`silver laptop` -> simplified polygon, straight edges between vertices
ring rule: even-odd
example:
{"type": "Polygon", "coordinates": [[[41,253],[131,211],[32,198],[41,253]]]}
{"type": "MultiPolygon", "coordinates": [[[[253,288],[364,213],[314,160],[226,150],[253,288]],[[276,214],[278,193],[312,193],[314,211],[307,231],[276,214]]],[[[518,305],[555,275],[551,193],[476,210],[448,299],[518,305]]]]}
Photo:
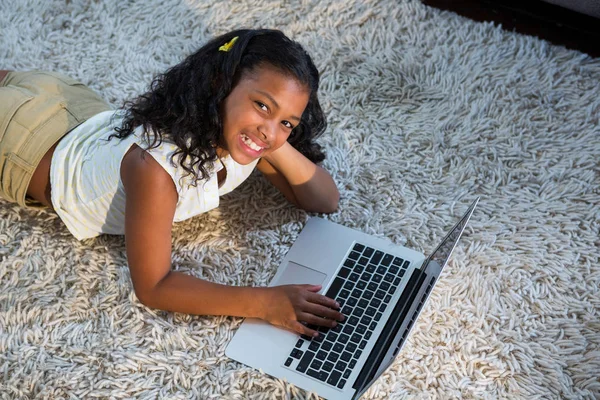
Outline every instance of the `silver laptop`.
{"type": "Polygon", "coordinates": [[[415,251],[319,218],[311,218],[280,265],[270,285],[301,284],[323,284],[322,293],[340,303],[342,313],[347,317],[334,328],[318,327],[319,337],[313,338],[279,328],[257,319],[245,319],[226,349],[227,356],[242,363],[259,369],[272,376],[283,379],[303,389],[330,400],[359,398],[390,365],[402,347],[469,220],[478,202],[478,197],[428,258],[415,251]]]}

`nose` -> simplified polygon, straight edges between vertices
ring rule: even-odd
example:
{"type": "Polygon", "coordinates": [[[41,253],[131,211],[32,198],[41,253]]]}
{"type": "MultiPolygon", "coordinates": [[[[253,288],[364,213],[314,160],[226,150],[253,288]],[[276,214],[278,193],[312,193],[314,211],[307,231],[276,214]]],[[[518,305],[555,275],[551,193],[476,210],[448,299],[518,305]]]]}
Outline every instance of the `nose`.
{"type": "Polygon", "coordinates": [[[268,144],[272,145],[276,139],[276,135],[277,123],[273,121],[263,121],[258,127],[259,137],[263,140],[268,144]]]}

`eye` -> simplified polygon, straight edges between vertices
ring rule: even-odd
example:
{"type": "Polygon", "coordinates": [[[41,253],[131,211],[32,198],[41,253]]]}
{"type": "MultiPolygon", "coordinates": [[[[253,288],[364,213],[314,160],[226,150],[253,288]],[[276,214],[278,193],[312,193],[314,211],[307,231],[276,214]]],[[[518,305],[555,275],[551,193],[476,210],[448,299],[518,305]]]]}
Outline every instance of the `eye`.
{"type": "Polygon", "coordinates": [[[293,129],[295,127],[288,121],[282,121],[282,123],[285,127],[289,129],[293,129]]]}
{"type": "Polygon", "coordinates": [[[255,102],[259,107],[260,108],[264,111],[268,111],[269,110],[267,106],[263,103],[259,101],[255,101],[255,102]]]}

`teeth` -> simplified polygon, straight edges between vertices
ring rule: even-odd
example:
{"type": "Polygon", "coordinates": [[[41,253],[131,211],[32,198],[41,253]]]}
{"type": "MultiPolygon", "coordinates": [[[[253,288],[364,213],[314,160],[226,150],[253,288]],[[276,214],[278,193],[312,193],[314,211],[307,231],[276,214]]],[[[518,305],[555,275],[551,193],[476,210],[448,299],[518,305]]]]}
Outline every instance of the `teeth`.
{"type": "Polygon", "coordinates": [[[242,139],[245,144],[252,149],[256,151],[261,151],[263,148],[259,146],[254,142],[247,136],[244,134],[242,134],[242,139]]]}

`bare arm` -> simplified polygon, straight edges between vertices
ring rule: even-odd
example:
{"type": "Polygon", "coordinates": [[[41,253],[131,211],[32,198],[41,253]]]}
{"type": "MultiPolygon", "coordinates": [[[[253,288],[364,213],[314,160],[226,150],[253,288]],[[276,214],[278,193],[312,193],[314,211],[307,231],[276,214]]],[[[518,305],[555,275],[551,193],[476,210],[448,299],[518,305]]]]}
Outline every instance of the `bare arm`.
{"type": "Polygon", "coordinates": [[[331,309],[336,306],[334,301],[316,293],[321,288],[304,285],[291,285],[272,288],[257,288],[228,286],[210,282],[179,272],[171,271],[171,228],[177,202],[177,193],[172,179],[149,154],[143,160],[140,156],[143,150],[136,146],[123,160],[121,174],[126,193],[125,233],[128,262],[135,292],[139,300],[148,307],[177,312],[200,315],[223,315],[260,318],[298,332],[311,335],[315,332],[302,325],[300,321],[319,325],[334,326],[334,319],[341,319],[341,314],[331,309]]]}
{"type": "Polygon", "coordinates": [[[337,208],[339,199],[339,192],[330,174],[324,169],[312,162],[286,142],[282,147],[260,160],[257,167],[273,185],[277,187],[289,201],[308,211],[328,213],[334,212],[337,208]]]}

